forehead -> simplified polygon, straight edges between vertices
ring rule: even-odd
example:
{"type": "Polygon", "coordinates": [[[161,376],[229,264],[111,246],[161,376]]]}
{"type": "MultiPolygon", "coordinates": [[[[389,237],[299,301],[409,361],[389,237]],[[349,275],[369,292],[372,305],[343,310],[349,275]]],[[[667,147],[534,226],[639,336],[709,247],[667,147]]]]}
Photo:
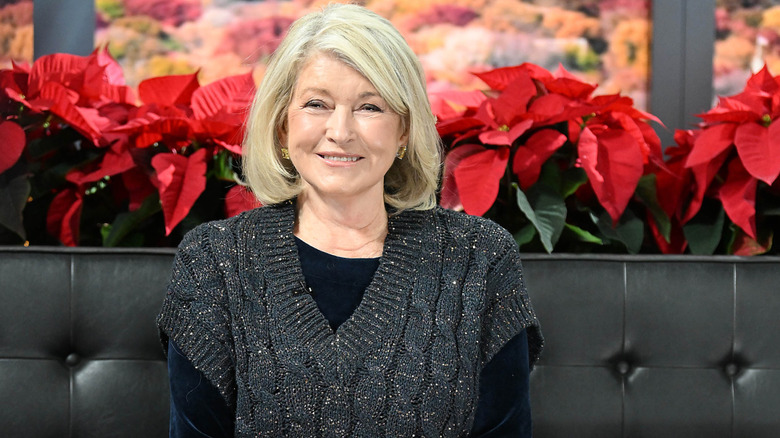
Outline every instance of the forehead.
{"type": "Polygon", "coordinates": [[[312,56],[303,63],[300,69],[294,90],[296,95],[308,89],[331,92],[365,93],[370,92],[378,95],[376,88],[365,76],[343,61],[332,55],[324,53],[319,53],[312,56]]]}

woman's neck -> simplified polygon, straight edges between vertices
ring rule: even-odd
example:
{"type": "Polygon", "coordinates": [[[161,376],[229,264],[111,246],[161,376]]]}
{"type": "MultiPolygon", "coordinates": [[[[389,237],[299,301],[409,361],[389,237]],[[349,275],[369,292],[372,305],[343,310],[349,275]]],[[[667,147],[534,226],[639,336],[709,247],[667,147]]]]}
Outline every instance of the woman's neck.
{"type": "Polygon", "coordinates": [[[308,195],[305,191],[299,195],[296,205],[297,213],[294,234],[308,244],[320,250],[336,256],[352,258],[370,258],[382,256],[388,221],[383,198],[357,201],[352,200],[328,199],[308,195]]]}

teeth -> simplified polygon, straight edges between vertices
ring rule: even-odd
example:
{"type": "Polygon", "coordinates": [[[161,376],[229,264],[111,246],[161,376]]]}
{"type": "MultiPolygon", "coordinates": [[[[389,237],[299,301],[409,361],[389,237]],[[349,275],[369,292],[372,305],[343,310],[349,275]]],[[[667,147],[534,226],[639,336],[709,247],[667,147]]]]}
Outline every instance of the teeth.
{"type": "Polygon", "coordinates": [[[325,159],[333,161],[352,162],[358,161],[359,157],[347,157],[327,156],[323,156],[325,159]]]}

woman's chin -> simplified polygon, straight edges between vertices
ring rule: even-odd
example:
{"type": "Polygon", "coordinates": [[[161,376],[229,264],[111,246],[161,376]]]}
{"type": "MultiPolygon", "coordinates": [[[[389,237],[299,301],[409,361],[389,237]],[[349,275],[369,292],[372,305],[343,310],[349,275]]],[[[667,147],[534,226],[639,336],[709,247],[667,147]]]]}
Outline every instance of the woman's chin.
{"type": "Polygon", "coordinates": [[[345,183],[331,183],[316,186],[310,185],[304,188],[305,196],[316,196],[320,198],[343,199],[367,200],[374,196],[383,200],[383,189],[374,189],[362,187],[356,187],[353,185],[345,183]]]}

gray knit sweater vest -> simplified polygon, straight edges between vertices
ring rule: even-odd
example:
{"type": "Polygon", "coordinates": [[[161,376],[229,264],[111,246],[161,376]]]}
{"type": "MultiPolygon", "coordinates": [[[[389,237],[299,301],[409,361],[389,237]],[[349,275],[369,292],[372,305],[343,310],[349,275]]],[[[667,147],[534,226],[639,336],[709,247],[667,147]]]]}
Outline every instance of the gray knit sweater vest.
{"type": "Polygon", "coordinates": [[[479,371],[507,341],[526,328],[532,366],[543,346],[539,325],[525,289],[517,246],[509,233],[491,221],[438,208],[424,211],[408,210],[390,217],[383,253],[378,268],[362,300],[350,318],[333,332],[311,296],[306,291],[293,234],[295,205],[289,202],[250,211],[233,218],[202,225],[188,233],[178,249],[167,294],[158,321],[164,348],[172,338],[192,362],[213,383],[236,412],[236,436],[288,437],[467,437],[472,425],[479,392],[479,371]]]}

